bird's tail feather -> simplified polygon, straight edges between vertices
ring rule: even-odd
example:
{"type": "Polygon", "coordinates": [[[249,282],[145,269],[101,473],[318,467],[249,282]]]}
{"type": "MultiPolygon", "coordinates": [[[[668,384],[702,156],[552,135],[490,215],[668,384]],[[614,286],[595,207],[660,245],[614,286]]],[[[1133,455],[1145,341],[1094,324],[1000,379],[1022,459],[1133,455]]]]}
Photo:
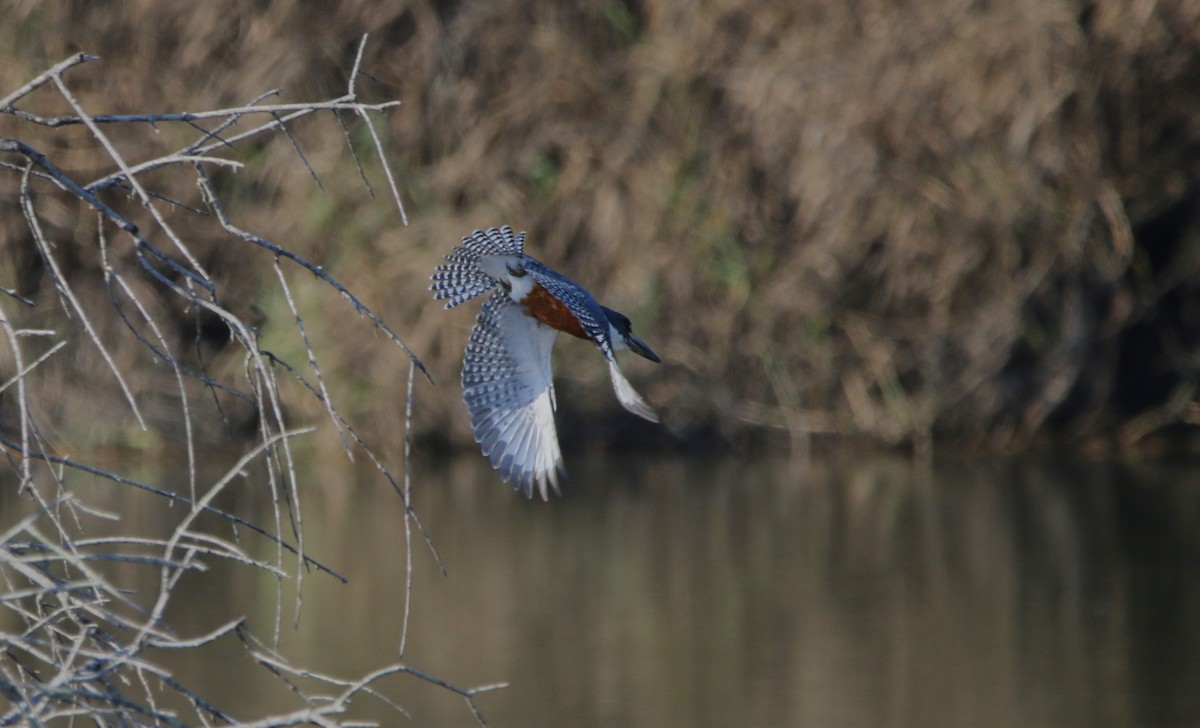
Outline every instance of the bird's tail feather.
{"type": "Polygon", "coordinates": [[[659,423],[660,419],[654,410],[634,388],[628,380],[624,377],[615,361],[609,360],[609,366],[610,374],[616,396],[623,407],[632,413],[652,422],[659,423]]]}

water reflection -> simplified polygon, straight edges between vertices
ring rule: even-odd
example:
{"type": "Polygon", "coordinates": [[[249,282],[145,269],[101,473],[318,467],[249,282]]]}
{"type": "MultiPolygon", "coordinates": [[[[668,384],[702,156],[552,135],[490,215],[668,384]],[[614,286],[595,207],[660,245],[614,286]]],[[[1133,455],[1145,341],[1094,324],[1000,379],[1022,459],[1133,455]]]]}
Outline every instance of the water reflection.
{"type": "MultiPolygon", "coordinates": [[[[929,726],[1192,725],[1200,719],[1200,571],[1193,566],[1200,547],[1200,499],[1195,466],[1122,466],[1004,460],[916,465],[899,458],[734,461],[643,458],[573,458],[566,499],[548,504],[525,502],[499,483],[480,458],[468,457],[416,469],[415,504],[450,573],[443,578],[418,543],[407,662],[462,686],[507,681],[512,686],[479,699],[493,726],[929,726]]],[[[282,651],[296,662],[349,678],[396,660],[404,593],[404,539],[398,498],[368,474],[333,461],[311,463],[304,524],[310,552],[349,578],[347,586],[315,573],[306,575],[301,629],[292,632],[290,607],[285,607],[282,651]]],[[[185,633],[200,632],[244,612],[260,634],[270,635],[278,583],[240,568],[221,576],[190,577],[169,618],[185,633]]],[[[172,666],[178,677],[243,717],[260,716],[267,705],[294,706],[293,697],[230,642],[205,663],[188,660],[172,666]]],[[[466,725],[471,721],[461,699],[408,678],[392,678],[380,687],[411,710],[417,725],[466,725]]],[[[400,721],[396,713],[365,699],[354,708],[389,725],[400,721]]]]}

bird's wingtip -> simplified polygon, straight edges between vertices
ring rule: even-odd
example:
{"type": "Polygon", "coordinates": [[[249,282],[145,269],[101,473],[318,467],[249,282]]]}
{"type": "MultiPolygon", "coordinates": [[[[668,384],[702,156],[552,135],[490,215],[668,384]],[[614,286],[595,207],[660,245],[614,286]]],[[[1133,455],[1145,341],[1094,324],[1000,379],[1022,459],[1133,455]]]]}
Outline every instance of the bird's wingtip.
{"type": "Polygon", "coordinates": [[[563,497],[558,478],[560,474],[565,476],[565,470],[560,463],[557,469],[542,473],[529,472],[521,475],[513,480],[514,489],[523,493],[527,499],[533,500],[535,492],[543,502],[549,502],[551,494],[559,498],[563,497]]]}

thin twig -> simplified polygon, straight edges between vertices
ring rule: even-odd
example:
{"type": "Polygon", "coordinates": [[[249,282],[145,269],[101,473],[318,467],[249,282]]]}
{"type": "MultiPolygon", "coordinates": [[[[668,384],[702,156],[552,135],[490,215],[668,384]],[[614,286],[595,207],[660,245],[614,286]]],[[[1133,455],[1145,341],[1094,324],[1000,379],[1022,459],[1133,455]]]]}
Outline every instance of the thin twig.
{"type": "MultiPolygon", "coordinates": [[[[376,469],[387,481],[398,495],[403,499],[407,518],[411,518],[418,531],[423,537],[436,566],[444,576],[448,572],[432,540],[432,536],[427,531],[415,510],[408,501],[405,491],[374,450],[348,421],[335,409],[334,414],[358,447],[364,451],[376,469]]],[[[291,376],[316,397],[320,397],[319,391],[291,366],[268,351],[264,350],[261,353],[275,364],[287,370],[291,376]]]]}
{"type": "MultiPolygon", "coordinates": [[[[411,509],[406,508],[404,523],[405,529],[405,564],[406,568],[404,602],[400,644],[398,651],[399,656],[403,659],[406,648],[413,590],[413,557],[411,543],[411,509]]],[[[406,504],[411,503],[411,452],[413,388],[415,376],[415,368],[410,362],[410,368],[407,385],[404,449],[404,500],[406,504]]]]}
{"type": "Polygon", "coordinates": [[[84,308],[74,294],[51,251],[33,207],[32,197],[28,185],[29,178],[28,171],[33,167],[31,162],[22,178],[19,200],[28,225],[57,290],[70,304],[93,343],[112,372],[140,426],[145,432],[148,428],[135,399],[129,387],[94,327],[84,308]]]}
{"type": "Polygon", "coordinates": [[[381,331],[406,353],[409,358],[432,383],[432,378],[421,361],[386,323],[339,282],[331,276],[321,267],[313,264],[292,252],[253,234],[236,227],[229,219],[219,202],[209,180],[202,175],[198,183],[205,194],[205,199],[223,227],[232,234],[248,242],[263,248],[278,256],[286,258],[305,268],[336,290],[346,300],[350,303],[357,313],[369,319],[375,327],[381,331]]]}
{"type": "Polygon", "coordinates": [[[74,109],[110,157],[124,173],[126,179],[140,198],[158,226],[174,244],[179,252],[187,259],[193,270],[202,280],[211,283],[212,278],[203,267],[154,205],[152,200],[115,146],[92,119],[67,87],[60,74],[54,73],[52,77],[61,95],[74,109]]]}
{"type": "Polygon", "coordinates": [[[72,67],[83,63],[100,60],[99,57],[87,55],[82,53],[77,53],[51,67],[17,90],[0,100],[0,113],[11,113],[13,109],[13,104],[72,67]]]}
{"type": "Polygon", "coordinates": [[[259,106],[234,107],[202,112],[186,112],[151,114],[125,114],[91,115],[84,113],[75,116],[53,117],[43,117],[13,108],[0,108],[0,112],[11,114],[25,121],[53,128],[64,126],[98,124],[150,123],[175,122],[189,123],[209,119],[222,119],[231,115],[268,114],[286,114],[285,120],[296,119],[295,112],[301,112],[300,117],[322,110],[385,111],[400,105],[401,101],[392,101],[375,104],[362,104],[344,97],[330,102],[282,104],[259,106]]]}
{"type": "MultiPolygon", "coordinates": [[[[93,475],[115,483],[143,490],[168,500],[192,507],[196,503],[188,498],[132,479],[66,458],[30,449],[27,458],[60,465],[93,475]]],[[[246,528],[268,539],[290,553],[296,554],[297,550],[280,537],[241,517],[207,504],[202,510],[224,519],[237,526],[246,528]]],[[[305,565],[312,567],[329,575],[343,583],[349,583],[347,578],[318,561],[306,556],[304,560],[305,565]]],[[[21,445],[0,433],[0,445],[20,453],[21,445]]]]}
{"type": "MultiPolygon", "coordinates": [[[[27,395],[25,387],[25,377],[21,374],[17,379],[17,404],[20,435],[18,448],[21,456],[20,471],[20,481],[18,487],[18,492],[25,492],[31,487],[32,481],[29,456],[30,452],[29,437],[29,415],[27,395]]],[[[6,334],[13,356],[14,363],[18,371],[24,370],[23,357],[17,334],[3,309],[0,307],[0,327],[6,334]]]]}
{"type": "MultiPolygon", "coordinates": [[[[23,634],[15,639],[0,633],[0,691],[14,703],[0,714],[0,723],[47,724],[86,718],[115,725],[231,723],[230,716],[146,660],[145,648],[200,650],[235,631],[249,651],[305,702],[303,710],[262,720],[259,725],[293,724],[352,725],[338,717],[356,695],[370,694],[403,713],[403,708],[376,691],[373,684],[392,674],[409,674],[462,696],[478,723],[487,725],[474,697],[498,685],[464,689],[402,664],[382,668],[350,681],[289,665],[246,644],[246,623],[237,617],[201,636],[179,637],[162,621],[185,573],[203,573],[213,557],[261,570],[276,576],[275,646],[279,644],[284,578],[296,576],[295,621],[300,623],[304,573],[311,567],[346,580],[305,553],[299,469],[289,440],[299,432],[286,422],[281,387],[289,376],[324,406],[351,461],[359,447],[403,500],[405,524],[405,599],[401,653],[407,644],[413,589],[412,529],[421,533],[439,569],[446,570],[411,502],[413,393],[417,369],[433,381],[421,361],[384,321],[324,270],[283,247],[232,224],[207,175],[212,166],[239,169],[243,163],[227,158],[247,139],[282,133],[321,190],[323,186],[291,126],[304,117],[326,109],[335,117],[369,194],[374,194],[341,112],[353,112],[365,122],[403,222],[408,218],[373,115],[394,108],[399,102],[361,103],[356,96],[368,36],[358,46],[344,96],[320,103],[262,104],[280,91],[269,90],[242,106],[210,111],[151,114],[94,114],[84,108],[63,77],[68,70],[94,58],[80,54],[64,60],[0,100],[0,113],[22,123],[52,128],[83,124],[114,167],[88,185],[81,185],[40,152],[19,139],[0,138],[0,152],[21,155],[21,165],[0,160],[0,169],[20,174],[22,211],[67,316],[78,319],[111,368],[143,428],[149,426],[97,328],[58,260],[63,256],[42,229],[32,185],[66,193],[97,211],[101,268],[112,308],[123,326],[150,354],[150,363],[165,362],[171,370],[186,442],[189,486],[185,496],[57,454],[41,430],[26,389],[66,342],[56,341],[29,353],[20,338],[61,334],[24,327],[0,309],[0,328],[13,351],[14,374],[0,385],[0,393],[16,394],[17,423],[0,432],[0,448],[37,511],[0,536],[0,602],[20,619],[23,634]],[[334,397],[281,259],[287,259],[317,276],[403,351],[410,361],[406,406],[403,486],[334,404],[334,397]],[[258,331],[232,313],[183,232],[172,228],[160,209],[165,202],[171,213],[213,214],[226,232],[267,252],[308,358],[312,383],[293,367],[261,348],[258,331]],[[257,418],[259,444],[216,481],[201,489],[188,377],[209,391],[228,430],[220,391],[252,404],[257,418]],[[185,508],[166,538],[134,536],[82,537],[91,518],[120,522],[120,511],[100,510],[75,498],[74,473],[90,474],[98,482],[133,487],[185,508]],[[105,130],[113,125],[170,123],[195,130],[195,138],[178,151],[148,159],[124,158],[105,130]],[[274,532],[212,505],[259,458],[265,467],[275,522],[274,532]],[[210,372],[199,338],[201,314],[213,316],[229,329],[232,344],[244,350],[245,386],[217,380],[210,372]],[[138,283],[150,284],[156,295],[181,303],[197,318],[195,360],[172,341],[170,323],[138,283]],[[141,605],[105,577],[112,563],[157,570],[158,591],[151,605],[141,605]],[[149,172],[174,167],[195,169],[206,210],[149,186],[149,172]],[[72,109],[71,116],[43,117],[18,107],[22,100],[40,89],[54,89],[72,109]],[[145,211],[146,234],[133,222],[100,198],[104,190],[127,194],[145,211]],[[273,543],[274,559],[256,560],[240,547],[240,528],[260,534],[273,543]],[[156,700],[165,687],[190,702],[195,719],[171,713],[156,700]],[[233,541],[201,531],[201,513],[213,514],[232,526],[233,541]],[[297,677],[316,681],[332,694],[308,690],[297,677]],[[150,241],[166,235],[174,247],[169,253],[150,241]],[[106,221],[128,234],[108,240],[106,221]],[[232,135],[234,124],[252,118],[249,128],[232,135]],[[49,523],[54,532],[44,536],[37,524],[49,523]]],[[[5,287],[0,298],[31,307],[37,302],[5,287]]]]}
{"type": "Polygon", "coordinates": [[[185,440],[188,463],[189,495],[194,502],[196,495],[196,459],[192,418],[183,379],[184,374],[175,357],[171,355],[169,344],[150,313],[133,291],[109,263],[107,243],[102,222],[98,226],[98,240],[106,285],[117,310],[127,325],[133,330],[132,323],[127,320],[113,290],[113,281],[119,283],[125,293],[134,303],[166,353],[164,358],[170,363],[176,380],[185,428],[185,440]]]}
{"type": "Polygon", "coordinates": [[[363,108],[356,111],[367,127],[374,143],[380,164],[383,169],[395,202],[400,213],[403,224],[408,226],[408,219],[397,185],[394,175],[388,162],[388,158],[384,150],[382,142],[369,116],[363,108]]]}

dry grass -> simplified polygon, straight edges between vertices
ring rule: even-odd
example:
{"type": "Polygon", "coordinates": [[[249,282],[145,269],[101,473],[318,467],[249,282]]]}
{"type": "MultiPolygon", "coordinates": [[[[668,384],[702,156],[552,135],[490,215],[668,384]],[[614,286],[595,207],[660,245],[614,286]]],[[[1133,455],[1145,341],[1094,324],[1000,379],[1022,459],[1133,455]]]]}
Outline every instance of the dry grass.
{"type": "MultiPolygon", "coordinates": [[[[147,0],[122,5],[14,3],[0,32],[0,88],[76,49],[105,56],[115,68],[81,93],[110,110],[243,103],[270,85],[285,85],[289,96],[316,95],[342,83],[327,72],[365,30],[375,35],[365,66],[404,104],[391,117],[391,148],[398,153],[413,224],[403,228],[383,200],[364,201],[356,173],[329,163],[341,150],[338,140],[301,138],[325,189],[300,172],[288,144],[263,147],[261,175],[223,179],[248,225],[271,230],[360,290],[424,358],[441,387],[419,389],[421,433],[469,439],[455,382],[471,313],[444,314],[424,293],[429,270],[463,233],[500,222],[530,230],[530,252],[591,287],[603,302],[626,312],[668,363],[656,369],[633,364],[632,376],[681,438],[716,434],[735,442],[764,431],[852,435],[922,447],[938,436],[1008,446],[1048,431],[1079,437],[1114,434],[1128,444],[1161,427],[1196,419],[1198,221],[1196,203],[1200,168],[1200,4],[1196,0],[984,3],[957,0],[760,2],[611,2],[537,7],[518,2],[419,5],[206,2],[184,12],[147,0]],[[303,210],[284,206],[299,197],[312,200],[303,210]]],[[[402,399],[404,379],[379,339],[343,325],[353,314],[340,307],[312,304],[347,355],[326,365],[379,432],[398,431],[398,408],[377,405],[402,399]]],[[[613,411],[602,369],[583,346],[561,346],[559,372],[570,370],[568,414],[613,411]]],[[[213,246],[210,264],[245,300],[267,309],[267,336],[289,314],[239,268],[222,269],[220,246],[213,246]]],[[[20,221],[4,221],[3,254],[21,260],[20,221]]],[[[39,272],[17,266],[0,285],[31,285],[39,272]]],[[[63,166],[90,168],[69,146],[52,150],[63,166]]],[[[64,232],[88,224],[66,208],[54,220],[64,232]]]]}

